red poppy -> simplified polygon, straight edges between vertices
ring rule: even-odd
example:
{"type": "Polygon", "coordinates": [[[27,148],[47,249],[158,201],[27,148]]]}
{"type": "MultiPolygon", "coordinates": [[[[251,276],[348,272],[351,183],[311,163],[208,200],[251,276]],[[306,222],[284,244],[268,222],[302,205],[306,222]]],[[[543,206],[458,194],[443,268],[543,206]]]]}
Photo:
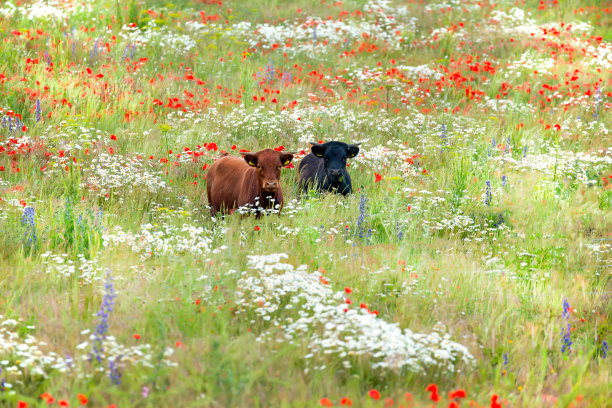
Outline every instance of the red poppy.
{"type": "Polygon", "coordinates": [[[494,394],[493,396],[492,394],[490,408],[502,408],[502,406],[501,404],[497,402],[499,397],[497,394],[494,394]]]}
{"type": "Polygon", "coordinates": [[[462,389],[458,389],[449,393],[449,397],[450,399],[459,398],[464,398],[466,397],[466,393],[465,390],[462,389]]]}
{"type": "Polygon", "coordinates": [[[438,389],[437,385],[433,384],[431,384],[426,387],[426,391],[429,391],[430,393],[430,399],[436,402],[440,401],[440,397],[438,393],[438,389]]]}
{"type": "Polygon", "coordinates": [[[41,393],[40,398],[44,400],[49,404],[55,401],[51,394],[50,394],[46,392],[42,394],[41,393]]]}
{"type": "Polygon", "coordinates": [[[67,400],[59,400],[58,404],[60,405],[58,406],[65,407],[69,407],[70,404],[69,403],[67,400]]]}
{"type": "Polygon", "coordinates": [[[134,334],[133,337],[134,339],[139,340],[141,337],[141,335],[139,334],[134,334]]]}
{"type": "Polygon", "coordinates": [[[346,397],[343,397],[340,403],[341,405],[352,406],[352,400],[346,397]]]}
{"type": "Polygon", "coordinates": [[[79,399],[79,400],[82,405],[86,405],[88,402],[88,398],[83,394],[79,393],[78,395],[77,393],[77,399],[79,399]]]}
{"type": "Polygon", "coordinates": [[[380,174],[376,173],[375,174],[375,182],[380,182],[382,180],[382,176],[380,174]]]}
{"type": "Polygon", "coordinates": [[[319,402],[321,406],[328,407],[332,407],[333,405],[332,401],[327,398],[323,397],[325,398],[321,398],[319,402]]]}
{"type": "Polygon", "coordinates": [[[368,394],[369,394],[370,398],[374,399],[375,400],[379,400],[381,396],[379,391],[375,389],[371,389],[373,390],[370,390],[368,394]]]}
{"type": "Polygon", "coordinates": [[[18,401],[18,403],[17,407],[20,408],[26,408],[28,407],[28,403],[24,401],[18,401]]]}
{"type": "Polygon", "coordinates": [[[348,287],[345,287],[344,289],[347,294],[348,294],[352,293],[352,289],[348,287]]]}

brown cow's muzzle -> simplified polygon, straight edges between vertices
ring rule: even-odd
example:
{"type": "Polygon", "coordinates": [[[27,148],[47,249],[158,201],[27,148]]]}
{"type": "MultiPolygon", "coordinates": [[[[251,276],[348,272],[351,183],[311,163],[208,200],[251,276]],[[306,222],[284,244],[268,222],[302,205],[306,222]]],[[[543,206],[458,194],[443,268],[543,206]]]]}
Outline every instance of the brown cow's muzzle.
{"type": "Polygon", "coordinates": [[[267,193],[275,193],[277,190],[279,185],[278,181],[274,180],[270,181],[264,181],[263,184],[262,190],[267,193]]]}

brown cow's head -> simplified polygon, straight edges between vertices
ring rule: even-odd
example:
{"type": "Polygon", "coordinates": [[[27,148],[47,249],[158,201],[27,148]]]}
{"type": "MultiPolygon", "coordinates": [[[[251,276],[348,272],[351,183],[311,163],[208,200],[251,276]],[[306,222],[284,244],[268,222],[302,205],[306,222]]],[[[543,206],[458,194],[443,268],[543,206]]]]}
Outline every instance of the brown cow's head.
{"type": "Polygon", "coordinates": [[[257,169],[258,184],[261,191],[267,194],[275,194],[278,190],[280,186],[280,178],[281,168],[290,164],[293,158],[293,152],[281,152],[270,149],[266,149],[255,153],[243,153],[243,157],[248,164],[257,169]]]}

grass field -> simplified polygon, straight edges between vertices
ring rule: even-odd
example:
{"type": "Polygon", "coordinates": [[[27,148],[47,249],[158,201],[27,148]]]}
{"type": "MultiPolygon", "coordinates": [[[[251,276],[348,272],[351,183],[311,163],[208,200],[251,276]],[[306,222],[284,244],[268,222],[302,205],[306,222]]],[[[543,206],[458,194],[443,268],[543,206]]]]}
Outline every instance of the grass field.
{"type": "Polygon", "coordinates": [[[612,5],[609,1],[441,0],[424,1],[136,0],[13,0],[0,3],[0,406],[185,407],[311,407],[322,406],[395,407],[604,407],[612,405],[612,158],[612,5]],[[207,169],[223,151],[233,154],[267,148],[297,152],[294,163],[281,171],[286,203],[281,215],[210,217],[205,191],[207,169]],[[348,197],[313,193],[298,199],[296,167],[313,141],[362,142],[359,156],[349,162],[354,192],[348,197]]]}

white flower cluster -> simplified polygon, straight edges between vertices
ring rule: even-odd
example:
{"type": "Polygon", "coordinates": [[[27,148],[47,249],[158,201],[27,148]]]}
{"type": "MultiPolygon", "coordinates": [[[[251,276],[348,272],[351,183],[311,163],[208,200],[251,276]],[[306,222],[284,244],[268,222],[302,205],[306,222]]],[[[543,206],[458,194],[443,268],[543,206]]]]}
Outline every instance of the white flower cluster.
{"type": "Polygon", "coordinates": [[[608,70],[612,69],[612,44],[603,41],[596,47],[589,45],[587,47],[587,51],[593,58],[589,63],[595,67],[603,69],[608,70]]]}
{"type": "Polygon", "coordinates": [[[151,193],[168,192],[172,189],[162,178],[162,173],[152,169],[145,169],[148,164],[146,160],[135,158],[129,159],[118,154],[99,153],[92,161],[90,166],[84,169],[85,180],[80,187],[94,191],[100,197],[108,197],[113,194],[118,195],[124,195],[132,192],[136,189],[140,189],[151,193]]]}
{"type": "Polygon", "coordinates": [[[22,6],[17,7],[13,2],[9,1],[5,2],[2,8],[0,8],[0,16],[14,16],[18,13],[29,20],[46,19],[55,20],[59,21],[64,20],[72,14],[79,12],[92,12],[91,4],[87,2],[77,2],[57,0],[36,0],[32,2],[28,2],[22,6]]]}
{"type": "MultiPolygon", "coordinates": [[[[118,343],[114,336],[108,335],[99,345],[100,353],[98,357],[105,361],[112,361],[116,363],[118,369],[122,371],[129,365],[136,365],[147,368],[155,368],[154,359],[159,355],[152,348],[150,344],[144,343],[132,346],[128,346],[118,343]]],[[[168,359],[173,355],[174,351],[171,347],[166,347],[163,353],[163,357],[160,363],[166,366],[177,366],[178,364],[168,359]]],[[[89,336],[90,342],[86,341],[76,346],[77,350],[85,350],[89,351],[92,347],[90,343],[95,343],[96,339],[94,333],[89,336]]],[[[88,352],[81,356],[81,361],[88,361],[93,358],[88,352]]],[[[95,370],[108,372],[108,367],[100,365],[95,370]]],[[[81,334],[89,334],[91,330],[84,330],[81,334]]]]}
{"type": "Polygon", "coordinates": [[[359,17],[343,21],[324,19],[320,17],[308,17],[304,20],[288,22],[275,25],[264,23],[253,26],[250,22],[242,22],[232,25],[225,34],[230,37],[237,37],[247,42],[251,48],[260,44],[267,48],[280,45],[288,53],[293,55],[297,53],[308,53],[327,52],[332,48],[328,46],[341,45],[349,46],[352,42],[361,40],[364,34],[387,43],[392,47],[397,49],[400,45],[398,32],[410,32],[415,30],[417,18],[408,16],[408,10],[405,6],[397,7],[391,6],[389,1],[383,0],[375,0],[367,3],[364,7],[365,12],[359,17]],[[293,42],[290,47],[284,48],[289,41],[293,42]]]}
{"type": "Polygon", "coordinates": [[[483,101],[485,106],[490,110],[494,112],[501,113],[519,113],[532,114],[536,112],[535,107],[526,103],[520,102],[516,102],[511,99],[503,99],[491,98],[484,94],[483,101]]]}
{"type": "Polygon", "coordinates": [[[49,251],[40,255],[45,260],[41,263],[46,266],[46,273],[52,275],[66,278],[71,276],[75,276],[87,283],[91,283],[95,280],[102,281],[104,273],[103,268],[99,266],[97,258],[89,260],[82,254],[78,254],[76,261],[68,258],[68,254],[54,254],[49,251]]]}
{"type": "MultiPolygon", "coordinates": [[[[54,352],[44,352],[42,348],[45,348],[46,343],[38,340],[33,336],[29,334],[21,336],[14,330],[18,323],[15,319],[8,319],[0,322],[0,378],[5,378],[10,382],[5,384],[6,388],[11,388],[10,381],[16,380],[20,381],[23,376],[38,376],[47,377],[50,371],[67,372],[70,367],[65,358],[61,357],[54,352]]],[[[30,325],[27,330],[34,329],[30,325]]],[[[4,317],[0,314],[0,318],[4,317]]]]}
{"type": "Polygon", "coordinates": [[[414,149],[407,147],[399,140],[390,140],[384,145],[377,144],[371,146],[367,143],[364,144],[364,148],[360,149],[360,154],[352,160],[357,168],[362,167],[368,168],[372,171],[379,172],[384,172],[387,170],[392,170],[398,173],[402,176],[415,176],[419,169],[418,165],[408,163],[409,158],[413,157],[417,153],[414,149]]]}
{"type": "Polygon", "coordinates": [[[54,147],[58,149],[67,151],[78,150],[83,150],[86,148],[91,148],[97,143],[108,144],[110,141],[109,134],[98,129],[84,126],[80,123],[63,121],[58,125],[50,125],[45,128],[42,135],[42,139],[44,139],[48,147],[54,147]]]}
{"type": "Polygon", "coordinates": [[[530,75],[537,70],[539,74],[543,74],[552,75],[555,71],[557,67],[557,62],[551,58],[543,58],[540,56],[533,54],[529,51],[527,51],[522,54],[520,59],[508,63],[507,67],[499,69],[505,78],[511,78],[516,79],[517,74],[523,73],[527,75],[530,75]]]}
{"type": "Polygon", "coordinates": [[[578,34],[591,32],[593,27],[589,23],[583,22],[570,22],[562,24],[556,22],[540,25],[537,24],[535,20],[528,17],[532,14],[522,9],[514,7],[507,12],[499,9],[495,10],[491,13],[491,21],[497,24],[488,27],[505,35],[509,35],[530,37],[533,34],[539,37],[545,37],[548,41],[560,42],[558,35],[564,33],[578,34]]]}
{"type": "Polygon", "coordinates": [[[158,46],[165,50],[171,50],[174,52],[186,53],[196,47],[196,41],[188,35],[181,34],[171,31],[168,27],[162,26],[157,26],[155,22],[151,21],[143,30],[139,26],[133,27],[124,25],[118,35],[125,40],[126,44],[133,44],[141,46],[152,45],[158,46]]]}
{"type": "Polygon", "coordinates": [[[517,171],[537,171],[551,176],[555,174],[561,178],[567,178],[588,185],[592,185],[597,183],[598,173],[604,170],[608,170],[612,169],[612,150],[608,150],[605,154],[597,155],[581,152],[575,152],[558,149],[550,148],[547,152],[538,154],[530,154],[523,158],[518,160],[513,158],[508,155],[492,157],[491,163],[496,166],[506,163],[517,171]]]}
{"type": "MultiPolygon", "coordinates": [[[[54,372],[63,373],[71,373],[81,376],[89,375],[87,371],[88,367],[83,364],[77,364],[78,360],[84,362],[91,360],[89,343],[85,342],[78,345],[74,352],[62,357],[52,351],[45,351],[48,345],[29,334],[21,335],[15,331],[16,327],[22,324],[14,319],[7,319],[0,322],[0,377],[5,379],[4,387],[13,389],[13,384],[20,383],[31,377],[39,377],[46,378],[54,372]]],[[[121,344],[112,336],[107,336],[101,343],[101,352],[100,357],[108,361],[115,361],[118,369],[124,370],[130,365],[148,368],[154,368],[154,359],[160,354],[153,351],[150,344],[144,343],[133,346],[126,346],[121,344]]],[[[160,363],[166,366],[176,366],[177,364],[169,359],[173,353],[173,349],[167,347],[164,351],[160,363]]],[[[108,372],[109,368],[105,366],[99,366],[95,370],[108,372]]],[[[26,326],[25,330],[33,330],[34,326],[26,326]]],[[[90,330],[86,330],[80,334],[88,334],[90,330]]],[[[92,334],[89,339],[95,340],[92,334]]],[[[0,315],[0,320],[4,316],[0,315]]]]}
{"type": "Polygon", "coordinates": [[[225,115],[221,114],[217,109],[211,108],[208,113],[210,123],[220,129],[211,135],[218,140],[225,140],[233,134],[253,133],[258,134],[270,134],[279,136],[287,134],[301,135],[299,139],[305,143],[316,139],[313,120],[308,120],[305,113],[303,118],[299,115],[303,111],[297,109],[291,112],[287,111],[282,111],[278,114],[271,111],[265,112],[261,106],[257,107],[250,113],[243,105],[233,108],[230,112],[225,115]]]}
{"type": "MultiPolygon", "coordinates": [[[[398,324],[386,322],[364,307],[347,305],[344,292],[334,292],[326,280],[317,272],[309,273],[304,265],[297,268],[281,261],[289,257],[285,254],[249,255],[247,264],[256,274],[244,273],[238,284],[238,306],[244,309],[250,309],[263,320],[270,321],[284,332],[283,337],[277,338],[278,342],[296,343],[306,339],[310,353],[304,357],[309,359],[315,355],[333,355],[339,357],[345,367],[350,367],[351,360],[367,356],[373,368],[423,373],[431,369],[439,369],[455,372],[461,365],[473,363],[473,357],[465,347],[450,340],[450,336],[436,331],[429,334],[414,333],[407,329],[401,329],[398,324]]],[[[276,330],[268,330],[259,337],[259,341],[270,341],[276,330]]]]}
{"type": "Polygon", "coordinates": [[[609,274],[612,275],[612,239],[595,239],[590,243],[585,246],[594,254],[596,261],[596,275],[600,275],[601,271],[605,270],[609,271],[609,274]]]}
{"type": "Polygon", "coordinates": [[[425,220],[422,222],[426,225],[433,231],[444,231],[452,235],[461,236],[464,241],[470,241],[481,242],[489,237],[494,236],[500,233],[505,235],[509,235],[510,229],[500,217],[498,220],[476,220],[474,217],[463,214],[460,210],[456,212],[447,212],[431,221],[425,220]]]}
{"type": "Polygon", "coordinates": [[[200,256],[206,256],[212,253],[218,253],[228,247],[222,246],[213,250],[212,245],[215,233],[224,234],[226,230],[222,229],[211,231],[202,227],[185,224],[179,227],[164,222],[160,225],[142,224],[139,233],[124,232],[118,225],[110,232],[103,234],[104,245],[109,246],[127,245],[133,252],[141,254],[143,260],[155,255],[177,255],[187,253],[200,256]]]}

